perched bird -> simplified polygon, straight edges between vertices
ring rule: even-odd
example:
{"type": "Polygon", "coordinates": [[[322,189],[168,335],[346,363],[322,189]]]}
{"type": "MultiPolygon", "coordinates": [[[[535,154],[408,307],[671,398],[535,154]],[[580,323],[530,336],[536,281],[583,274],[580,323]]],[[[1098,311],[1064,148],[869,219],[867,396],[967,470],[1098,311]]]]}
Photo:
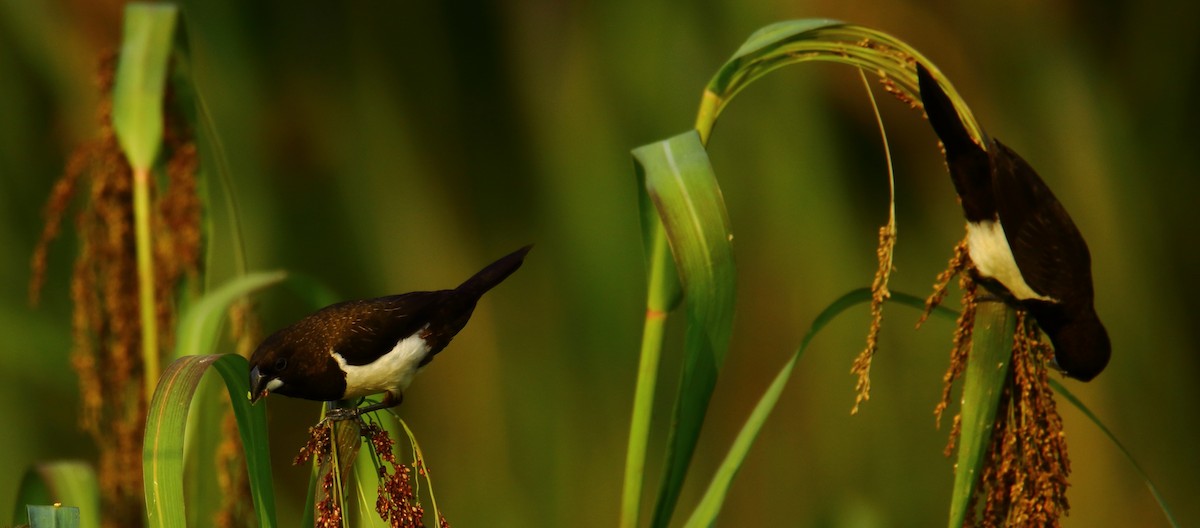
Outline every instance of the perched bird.
{"type": "Polygon", "coordinates": [[[1066,375],[1084,381],[1090,381],[1106,367],[1111,355],[1110,340],[1095,311],[1090,255],[1087,244],[1065,209],[1029,164],[1010,148],[995,140],[982,147],[971,138],[949,98],[925,68],[918,63],[917,69],[921,97],[930,123],[944,146],[947,164],[967,221],[967,242],[969,254],[981,283],[991,291],[1025,308],[1051,340],[1055,350],[1055,363],[1066,375]]]}
{"type": "Polygon", "coordinates": [[[400,404],[405,390],[418,372],[434,358],[467,323],[479,299],[520,267],[531,246],[526,246],[489,265],[454,289],[416,292],[370,299],[349,301],[328,306],[273,334],[262,342],[251,357],[249,377],[252,403],[271,393],[319,401],[351,399],[379,393],[385,394],[381,402],[340,412],[336,418],[348,418],[400,404]]]}

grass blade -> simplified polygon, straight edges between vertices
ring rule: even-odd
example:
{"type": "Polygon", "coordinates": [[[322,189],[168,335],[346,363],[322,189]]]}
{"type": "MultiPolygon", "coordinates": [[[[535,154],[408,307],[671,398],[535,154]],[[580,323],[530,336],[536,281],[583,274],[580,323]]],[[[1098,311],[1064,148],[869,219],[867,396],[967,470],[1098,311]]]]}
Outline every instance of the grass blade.
{"type": "Polygon", "coordinates": [[[816,317],[791,358],[778,373],[758,402],[740,431],[697,506],[685,526],[689,528],[707,527],[715,523],[731,483],[736,475],[762,427],[773,410],[797,363],[817,333],[848,308],[872,300],[871,288],[862,288],[851,291],[833,302],[816,317]]]}
{"type": "Polygon", "coordinates": [[[94,470],[88,463],[81,461],[57,461],[37,465],[29,469],[22,478],[18,493],[17,506],[14,510],[13,524],[18,525],[30,523],[31,519],[25,517],[27,510],[21,506],[56,503],[78,508],[78,525],[87,528],[100,528],[100,496],[97,478],[94,470]]]}
{"type": "Polygon", "coordinates": [[[717,118],[732,99],[742,90],[759,78],[781,67],[811,61],[820,61],[846,64],[887,79],[900,92],[915,101],[918,90],[914,62],[923,63],[939,82],[958,110],[971,135],[977,139],[984,135],[961,97],[934,65],[912,47],[888,34],[864,27],[828,19],[800,19],[781,22],[764,27],[752,35],[714,75],[705,89],[695,125],[704,143],[708,141],[717,118]]]}
{"type": "Polygon", "coordinates": [[[1059,382],[1053,378],[1048,381],[1052,388],[1092,421],[1118,449],[1141,477],[1169,523],[1172,527],[1176,528],[1180,526],[1158,489],[1145,471],[1133,456],[1131,452],[1121,443],[1111,431],[1090,409],[1059,382]]]}
{"type": "Polygon", "coordinates": [[[112,122],[118,141],[133,171],[133,198],[142,354],[146,398],[151,398],[160,369],[160,360],[154,287],[155,283],[150,222],[150,173],[163,136],[163,105],[168,64],[178,11],[175,6],[168,4],[135,4],[126,6],[124,34],[113,90],[112,122]]]}
{"type": "MultiPolygon", "coordinates": [[[[186,492],[191,524],[208,524],[229,499],[222,488],[220,472],[211,470],[220,448],[228,439],[223,425],[228,418],[227,400],[217,379],[209,379],[202,381],[190,400],[194,403],[185,432],[184,449],[186,470],[192,472],[193,477],[188,479],[186,492]]],[[[283,281],[287,276],[283,271],[245,274],[224,284],[187,306],[179,319],[176,335],[175,358],[215,353],[226,332],[222,332],[222,326],[228,317],[229,307],[249,294],[283,281]]]]}
{"type": "Polygon", "coordinates": [[[248,397],[248,361],[237,354],[222,355],[185,356],[171,363],[163,374],[150,406],[143,449],[143,467],[148,523],[149,527],[182,526],[186,524],[183,484],[183,447],[189,407],[201,378],[212,366],[220,374],[229,393],[245,454],[252,496],[260,528],[276,527],[274,497],[267,440],[265,406],[251,406],[248,397]]]}
{"type": "Polygon", "coordinates": [[[190,306],[180,321],[177,333],[175,358],[191,355],[202,355],[212,353],[221,334],[220,329],[230,305],[239,298],[281,282],[288,276],[286,272],[279,271],[246,274],[232,280],[206,295],[199,301],[190,306]]]}
{"type": "Polygon", "coordinates": [[[728,217],[716,178],[698,134],[692,131],[670,139],[635,149],[633,153],[638,174],[657,210],[684,287],[688,321],[683,368],[667,448],[666,467],[653,518],[652,526],[666,526],[670,519],[690,463],[721,364],[727,352],[732,326],[735,285],[734,266],[728,217]]]}
{"type": "Polygon", "coordinates": [[[65,507],[58,505],[28,505],[26,509],[31,528],[78,528],[80,524],[80,510],[76,507],[65,507]]]}
{"type": "MultiPolygon", "coordinates": [[[[846,293],[828,306],[814,319],[793,356],[781,369],[758,402],[735,439],[729,451],[716,472],[706,491],[685,526],[689,528],[712,526],[716,520],[732,482],[768,417],[773,410],[797,363],[815,336],[835,318],[853,306],[870,302],[872,298],[871,288],[860,288],[846,293]]],[[[889,301],[923,310],[925,300],[902,292],[892,292],[889,301]]],[[[953,310],[938,305],[933,313],[953,321],[958,314],[953,310]]]]}
{"type": "Polygon", "coordinates": [[[653,411],[653,405],[667,315],[681,302],[682,294],[679,279],[670,255],[665,231],[642,178],[638,181],[639,200],[647,265],[647,304],[642,336],[642,340],[626,458],[619,525],[622,528],[634,528],[639,520],[641,498],[645,472],[645,460],[653,411]]]}
{"type": "Polygon", "coordinates": [[[178,12],[177,6],[163,3],[133,3],[126,6],[124,36],[114,85],[112,118],[114,130],[130,164],[136,170],[149,170],[153,164],[162,140],[163,130],[163,104],[168,66],[178,12]]]}
{"type": "Polygon", "coordinates": [[[970,498],[978,482],[981,468],[992,435],[997,409],[1009,368],[1016,322],[1015,311],[1001,302],[981,302],[977,305],[972,345],[963,379],[961,436],[959,440],[949,522],[951,528],[961,527],[967,517],[970,498]]]}

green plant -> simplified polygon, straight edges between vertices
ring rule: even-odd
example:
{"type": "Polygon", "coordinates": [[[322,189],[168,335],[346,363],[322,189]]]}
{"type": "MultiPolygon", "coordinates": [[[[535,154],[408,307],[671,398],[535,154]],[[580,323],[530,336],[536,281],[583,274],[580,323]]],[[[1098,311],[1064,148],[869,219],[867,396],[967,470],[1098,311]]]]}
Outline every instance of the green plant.
{"type": "MultiPolygon", "coordinates": [[[[972,136],[981,141],[984,136],[965,104],[933,64],[907,45],[879,31],[829,20],[797,20],[770,25],[753,34],[713,77],[704,91],[694,130],[632,151],[642,196],[642,215],[650,286],[626,467],[620,526],[631,527],[638,524],[654,386],[661,354],[663,321],[682,299],[686,305],[687,338],[666,448],[666,463],[650,525],[661,528],[671,522],[721,364],[728,349],[734,298],[733,237],[719,187],[705,150],[717,118],[739,91],[766,74],[787,65],[812,61],[844,63],[876,76],[887,91],[916,109],[920,107],[915,71],[916,63],[924,65],[945,88],[972,136]]],[[[953,381],[964,374],[961,420],[950,435],[958,440],[958,459],[949,525],[960,526],[976,517],[970,507],[978,497],[982,473],[1001,463],[996,458],[992,432],[1004,421],[996,417],[1012,384],[1008,364],[1014,349],[1028,356],[1031,344],[1012,309],[994,301],[976,307],[970,282],[966,278],[964,309],[956,339],[956,359],[946,377],[946,399],[953,381]]],[[[747,421],[686,526],[708,526],[714,524],[728,487],[813,333],[848,305],[870,299],[874,318],[867,348],[855,363],[859,395],[854,408],[868,396],[870,365],[883,302],[893,295],[887,288],[895,232],[894,191],[888,224],[880,230],[880,267],[872,289],[853,292],[835,302],[820,316],[798,350],[773,381],[747,421]]],[[[933,309],[944,294],[944,283],[967,265],[957,256],[926,310],[933,309]]],[[[1050,498],[1048,518],[1054,523],[1064,512],[1065,498],[1050,498]]],[[[1050,400],[1049,409],[1010,411],[1010,413],[1049,412],[1057,419],[1050,400]]],[[[1013,507],[1005,494],[996,508],[1013,507]]],[[[1045,382],[1045,366],[1040,364],[1034,368],[1045,382]]],[[[986,515],[995,515],[990,497],[986,515]]],[[[1065,474],[1044,477],[1048,479],[1065,478],[1065,474]]]]}

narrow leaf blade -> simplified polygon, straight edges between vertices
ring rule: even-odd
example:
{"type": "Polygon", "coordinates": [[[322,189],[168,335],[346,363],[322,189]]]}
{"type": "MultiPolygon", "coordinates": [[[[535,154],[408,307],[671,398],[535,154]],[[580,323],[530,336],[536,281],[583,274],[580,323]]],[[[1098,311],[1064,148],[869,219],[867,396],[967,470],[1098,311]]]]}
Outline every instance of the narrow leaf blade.
{"type": "Polygon", "coordinates": [[[797,363],[817,333],[843,312],[853,306],[870,301],[873,297],[870,288],[860,288],[847,293],[826,307],[814,320],[794,354],[778,373],[750,414],[718,469],[701,500],[685,526],[689,528],[709,527],[715,523],[731,484],[770,414],[773,410],[797,363]]]}
{"type": "Polygon", "coordinates": [[[28,505],[26,509],[31,528],[79,528],[80,524],[80,511],[78,507],[51,505],[28,505]]]}
{"type": "Polygon", "coordinates": [[[1148,488],[1151,494],[1159,506],[1169,524],[1175,528],[1180,526],[1158,489],[1149,476],[1133,456],[1131,452],[1121,443],[1108,427],[1079,399],[1057,380],[1051,378],[1049,382],[1052,388],[1086,416],[1093,424],[1101,430],[1104,434],[1118,449],[1139,475],[1148,488]]]}
{"type": "Polygon", "coordinates": [[[113,126],[123,151],[134,169],[147,170],[152,166],[162,140],[163,130],[163,104],[169,57],[173,43],[174,28],[178,17],[178,8],[172,4],[160,3],[151,4],[133,3],[126,6],[124,36],[113,91],[113,126]]]}
{"type": "Polygon", "coordinates": [[[219,330],[229,307],[235,300],[252,293],[283,281],[288,275],[282,271],[248,273],[232,280],[206,295],[199,301],[189,307],[178,325],[175,356],[202,355],[212,353],[220,336],[219,330]]]}
{"type": "Polygon", "coordinates": [[[961,431],[955,467],[955,474],[950,511],[949,526],[955,528],[962,526],[967,516],[970,498],[978,482],[985,454],[991,439],[999,403],[1010,364],[1016,320],[1015,313],[1010,307],[998,302],[984,302],[977,305],[972,345],[963,379],[961,431]]]}
{"type": "Polygon", "coordinates": [[[718,373],[727,351],[732,327],[735,287],[735,273],[728,217],[716,178],[698,133],[691,131],[673,138],[639,148],[633,151],[637,169],[662,222],[683,286],[687,307],[688,326],[682,372],[667,448],[666,467],[653,519],[652,526],[666,526],[672,515],[697,442],[718,373]]]}

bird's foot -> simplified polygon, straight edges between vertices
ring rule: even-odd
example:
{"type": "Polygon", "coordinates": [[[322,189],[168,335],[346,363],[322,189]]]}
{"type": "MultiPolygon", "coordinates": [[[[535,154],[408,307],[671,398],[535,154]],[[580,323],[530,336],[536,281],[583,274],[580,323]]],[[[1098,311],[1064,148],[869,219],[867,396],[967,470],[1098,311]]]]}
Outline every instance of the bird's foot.
{"type": "Polygon", "coordinates": [[[399,405],[403,400],[403,393],[387,391],[384,394],[382,401],[361,407],[356,409],[359,414],[363,414],[391,408],[399,405]]]}
{"type": "Polygon", "coordinates": [[[359,408],[352,408],[339,407],[330,409],[326,412],[325,418],[320,422],[323,424],[330,421],[341,421],[359,419],[361,415],[361,412],[359,408]]]}

